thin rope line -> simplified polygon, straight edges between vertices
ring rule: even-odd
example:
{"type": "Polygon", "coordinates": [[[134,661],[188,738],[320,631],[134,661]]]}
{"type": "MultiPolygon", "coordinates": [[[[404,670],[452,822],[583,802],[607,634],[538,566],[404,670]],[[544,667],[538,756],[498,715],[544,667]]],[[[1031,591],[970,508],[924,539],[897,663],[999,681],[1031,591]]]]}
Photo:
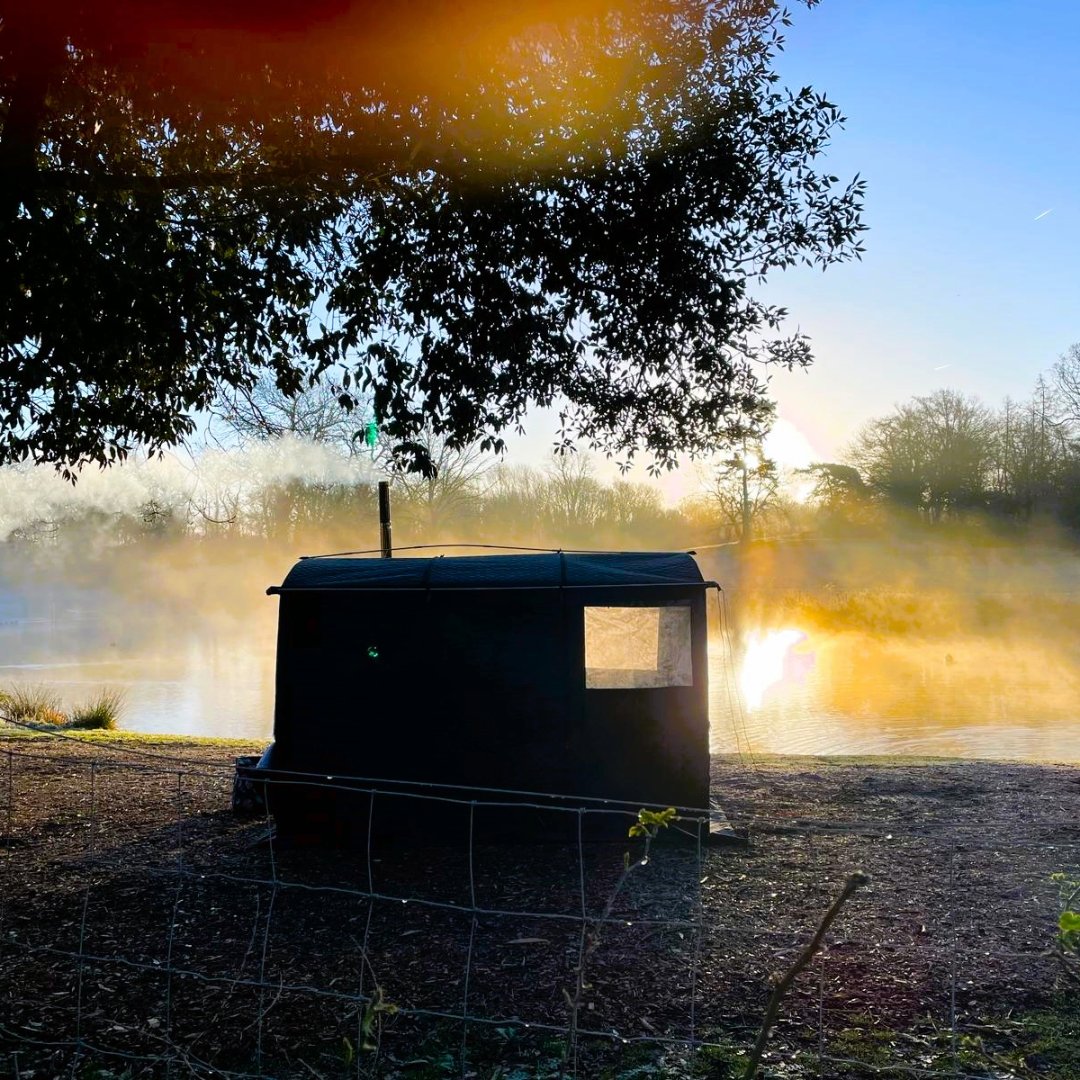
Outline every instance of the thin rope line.
{"type": "Polygon", "coordinates": [[[730,719],[735,739],[736,752],[743,758],[742,742],[745,738],[745,733],[740,725],[741,707],[736,697],[737,691],[732,689],[736,678],[737,660],[727,625],[726,609],[723,602],[723,593],[718,591],[716,597],[717,624],[722,648],[721,663],[730,719]]]}
{"type": "MultiPolygon", "coordinates": [[[[315,893],[325,893],[364,897],[393,904],[408,904],[466,915],[505,918],[530,918],[578,923],[580,915],[555,911],[538,911],[466,906],[449,901],[442,901],[416,896],[402,896],[379,892],[367,893],[343,886],[317,885],[281,878],[275,880],[203,870],[174,870],[145,868],[141,871],[148,876],[171,876],[178,873],[195,880],[218,880],[232,883],[258,885],[280,889],[295,889],[315,893]]],[[[685,929],[693,925],[691,920],[643,917],[633,921],[642,926],[668,926],[685,929]]],[[[612,916],[596,916],[594,920],[601,924],[622,925],[625,920],[612,916]]],[[[776,937],[786,940],[796,935],[777,931],[754,931],[761,936],[776,937]]],[[[109,863],[98,862],[99,866],[123,867],[123,862],[109,863]]]]}
{"type": "Polygon", "coordinates": [[[604,593],[612,591],[667,590],[671,591],[720,588],[716,581],[700,579],[694,580],[677,580],[638,582],[561,583],[557,584],[534,583],[517,585],[498,584],[458,585],[441,584],[436,587],[429,585],[353,585],[331,584],[304,586],[270,586],[266,591],[267,596],[321,593],[342,594],[370,593],[391,595],[400,594],[430,594],[434,592],[445,594],[549,592],[604,593]]]}
{"type": "MultiPolygon", "coordinates": [[[[14,825],[14,756],[11,749],[5,751],[7,762],[6,800],[5,816],[6,822],[4,839],[9,851],[13,849],[15,844],[14,825]]],[[[4,888],[0,897],[0,931],[6,929],[8,918],[8,908],[13,874],[14,860],[7,857],[4,861],[4,888]]]]}
{"type": "Polygon", "coordinates": [[[722,609],[722,635],[725,640],[730,660],[730,686],[734,686],[734,691],[738,720],[746,746],[746,756],[752,769],[757,770],[758,764],[753,751],[748,728],[745,704],[737,678],[737,663],[734,639],[732,631],[733,621],[727,593],[718,589],[718,596],[722,609]]]}
{"type": "MultiPolygon", "coordinates": [[[[656,1035],[624,1035],[614,1029],[606,1030],[581,1028],[578,1035],[629,1045],[638,1044],[651,1044],[692,1049],[688,1040],[674,1036],[656,1035]]],[[[557,1025],[545,1022],[524,1021],[517,1017],[482,1017],[473,1015],[469,1017],[470,1023],[494,1027],[503,1027],[545,1032],[561,1035],[565,1033],[565,1025],[557,1025]]],[[[419,1007],[413,1008],[398,1008],[399,1015],[460,1022],[460,1013],[419,1007]]],[[[319,992],[306,985],[286,986],[285,991],[314,992],[346,1001],[356,1002],[356,997],[341,993],[319,992]]],[[[71,1041],[49,1042],[19,1035],[23,1041],[50,1046],[74,1046],[71,1041]]],[[[698,1042],[698,1047],[720,1049],[726,1044],[714,1041],[698,1042]]],[[[266,1080],[275,1080],[262,1074],[229,1074],[266,1080]]],[[[199,978],[198,972],[181,972],[184,976],[199,978]]],[[[84,1043],[85,1047],[94,1052],[102,1052],[97,1048],[84,1043]]],[[[202,975],[203,980],[208,982],[221,981],[202,975]]],[[[11,1030],[0,1024],[0,1033],[7,1033],[11,1030]]],[[[160,1057],[145,1059],[140,1060],[161,1061],[160,1057]]],[[[123,1055],[122,1051],[103,1051],[123,1055]]],[[[55,952],[42,947],[42,951],[55,952]]],[[[160,972],[160,967],[152,970],[160,972]]]]}
{"type": "Polygon", "coordinates": [[[468,830],[468,876],[470,900],[470,907],[473,911],[477,910],[474,864],[474,826],[476,802],[470,804],[468,830]]]}
{"type": "Polygon", "coordinates": [[[699,822],[696,839],[695,864],[696,872],[695,876],[692,908],[693,938],[690,979],[690,1040],[692,1044],[696,1043],[697,1029],[697,1008],[699,971],[701,955],[703,948],[703,926],[704,916],[702,894],[704,871],[704,849],[702,831],[708,828],[708,822],[699,822]]]}
{"type": "MultiPolygon", "coordinates": [[[[671,803],[645,802],[563,793],[548,793],[532,790],[448,784],[429,781],[355,776],[350,774],[333,774],[274,769],[268,769],[270,775],[258,778],[258,782],[266,784],[286,784],[294,781],[309,786],[330,787],[339,790],[356,790],[351,785],[361,785],[364,789],[377,785],[394,788],[403,787],[463,793],[459,797],[422,794],[408,791],[394,792],[402,797],[439,799],[446,802],[467,805],[479,794],[500,795],[551,800],[543,804],[507,803],[527,809],[552,809],[575,813],[577,805],[559,806],[559,802],[588,803],[611,808],[610,812],[636,815],[639,807],[666,809],[671,803]]],[[[128,755],[141,757],[195,770],[205,769],[208,777],[212,770],[234,772],[236,765],[192,760],[146,751],[116,743],[97,741],[93,743],[59,732],[47,732],[48,740],[57,739],[73,742],[83,747],[103,747],[128,755]]],[[[20,757],[41,760],[57,760],[55,756],[45,756],[23,751],[10,751],[20,757]]],[[[690,813],[708,813],[707,808],[675,806],[678,811],[690,813]]],[[[125,763],[101,762],[102,766],[138,767],[125,763]]],[[[40,733],[35,726],[12,721],[17,726],[40,733]]],[[[85,758],[71,757],[70,761],[82,764],[85,758]]],[[[485,800],[486,805],[497,807],[499,803],[485,800]]]]}
{"type": "Polygon", "coordinates": [[[818,953],[817,959],[818,967],[818,996],[817,1007],[819,1075],[821,1070],[821,1064],[825,1058],[824,997],[826,956],[824,951],[818,953]]]}
{"type": "Polygon", "coordinates": [[[466,1080],[467,1075],[467,1049],[468,1029],[470,1018],[468,1011],[468,1005],[470,982],[477,925],[477,919],[474,914],[470,924],[470,932],[463,984],[462,1014],[461,1015],[462,1031],[460,1053],[460,1073],[462,1080],[466,1080]]]}
{"type": "Polygon", "coordinates": [[[271,894],[267,908],[260,961],[259,982],[259,1010],[257,1018],[256,1043],[256,1068],[262,1073],[263,1065],[264,1024],[267,1011],[265,999],[266,991],[265,976],[273,912],[278,893],[278,876],[274,845],[274,831],[269,819],[269,804],[267,800],[264,804],[268,829],[268,847],[271,870],[271,894]]]}
{"type": "Polygon", "coordinates": [[[567,1032],[569,1057],[571,1062],[572,1076],[576,1078],[578,1074],[579,1043],[577,1038],[578,1018],[580,1006],[579,998],[588,932],[588,919],[583,838],[584,828],[584,809],[578,811],[577,822],[577,847],[578,859],[581,927],[579,934],[577,964],[575,970],[575,993],[571,1005],[569,1023],[567,1032]]]}
{"type": "MultiPolygon", "coordinates": [[[[431,543],[394,546],[394,552],[417,550],[434,550],[448,548],[461,548],[527,552],[548,554],[645,555],[661,555],[694,554],[681,548],[673,551],[650,549],[580,549],[556,547],[533,547],[529,546],[463,542],[461,543],[431,543]]],[[[377,548],[300,556],[300,561],[367,555],[381,555],[381,548],[377,548]]]]}
{"type": "MultiPolygon", "coordinates": [[[[1021,831],[1036,832],[1047,829],[1076,827],[1075,818],[1035,818],[1019,821],[1015,818],[982,818],[965,822],[945,817],[938,820],[916,821],[910,818],[805,818],[805,803],[770,797],[770,806],[774,811],[788,809],[800,811],[787,816],[777,812],[769,817],[754,815],[748,810],[745,818],[729,815],[733,822],[753,822],[761,829],[778,828],[786,832],[813,831],[823,835],[854,835],[864,829],[869,836],[885,831],[916,838],[927,838],[944,829],[953,835],[969,830],[982,836],[990,825],[1006,827],[1015,835],[1021,831]]],[[[534,809],[576,814],[581,807],[556,803],[519,801],[517,795],[562,801],[593,801],[603,805],[588,808],[588,814],[637,819],[636,808],[667,808],[670,804],[634,800],[629,801],[541,792],[518,792],[512,789],[462,788],[462,792],[516,796],[513,800],[475,800],[420,791],[387,790],[381,793],[395,797],[467,806],[473,801],[487,809],[534,809]]],[[[327,774],[297,774],[311,779],[269,777],[258,781],[269,786],[296,786],[362,794],[373,789],[369,786],[359,787],[352,784],[406,784],[414,787],[441,790],[450,786],[411,781],[384,781],[347,777],[347,784],[321,778],[327,774]]],[[[33,761],[84,765],[87,758],[11,751],[15,757],[33,761]]],[[[105,760],[96,762],[99,771],[108,768],[150,770],[153,766],[105,760]]],[[[713,808],[675,807],[680,812],[680,820],[711,816],[713,808]]],[[[948,762],[950,769],[987,768],[987,761],[948,762]]],[[[186,774],[207,779],[220,779],[220,772],[198,773],[199,762],[186,774]]],[[[1032,769],[1061,769],[1074,772],[1076,765],[1048,765],[1029,763],[1032,769]]],[[[972,847],[968,850],[1001,851],[1003,845],[996,843],[972,847]]],[[[729,804],[737,807],[744,801],[734,796],[729,804]]],[[[176,768],[159,768],[158,772],[174,773],[176,768]]],[[[164,759],[172,764],[186,764],[176,759],[164,759]]],[[[1012,843],[1008,847],[1026,846],[1012,843]]]]}
{"type": "Polygon", "coordinates": [[[950,951],[950,1040],[954,1071],[960,1072],[957,1025],[957,962],[958,940],[956,899],[956,868],[957,850],[955,846],[950,853],[949,872],[949,888],[952,941],[950,951]]]}

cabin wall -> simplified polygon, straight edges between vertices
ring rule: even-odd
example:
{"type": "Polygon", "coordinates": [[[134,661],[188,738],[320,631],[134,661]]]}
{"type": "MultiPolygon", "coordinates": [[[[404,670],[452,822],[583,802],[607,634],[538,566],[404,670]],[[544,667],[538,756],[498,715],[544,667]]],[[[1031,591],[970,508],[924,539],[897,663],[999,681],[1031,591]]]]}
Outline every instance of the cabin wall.
{"type": "Polygon", "coordinates": [[[556,589],[295,592],[281,594],[275,723],[275,767],[299,771],[700,806],[708,806],[707,660],[704,590],[677,585],[670,590],[556,589]],[[687,604],[691,613],[693,685],[635,689],[586,689],[584,613],[587,606],[676,604],[687,604]]]}
{"type": "Polygon", "coordinates": [[[559,788],[568,720],[564,615],[555,592],[514,590],[462,593],[335,592],[282,595],[275,719],[276,759],[303,763],[302,770],[439,783],[500,787],[559,788]]]}

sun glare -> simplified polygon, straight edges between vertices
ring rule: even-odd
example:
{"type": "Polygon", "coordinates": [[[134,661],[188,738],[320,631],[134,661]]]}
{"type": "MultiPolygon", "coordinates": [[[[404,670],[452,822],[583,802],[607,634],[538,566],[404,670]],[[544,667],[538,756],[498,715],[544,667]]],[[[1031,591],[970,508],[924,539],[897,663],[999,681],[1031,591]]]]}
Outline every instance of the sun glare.
{"type": "Polygon", "coordinates": [[[753,710],[760,708],[768,690],[782,682],[785,677],[786,660],[791,649],[806,638],[806,634],[799,630],[789,628],[762,632],[752,631],[746,638],[740,676],[740,689],[746,708],[753,710]]]}
{"type": "Polygon", "coordinates": [[[808,438],[792,422],[780,417],[764,439],[764,454],[784,469],[804,469],[816,460],[821,460],[821,455],[817,453],[808,438]]]}

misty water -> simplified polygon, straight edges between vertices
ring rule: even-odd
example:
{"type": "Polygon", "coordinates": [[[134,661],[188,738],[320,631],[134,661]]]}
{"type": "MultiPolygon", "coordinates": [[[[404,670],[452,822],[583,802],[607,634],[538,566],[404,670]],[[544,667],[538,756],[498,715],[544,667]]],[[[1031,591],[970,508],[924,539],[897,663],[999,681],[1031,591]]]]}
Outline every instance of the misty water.
{"type": "Polygon", "coordinates": [[[710,687],[711,740],[714,751],[733,750],[806,754],[895,754],[1059,761],[1080,760],[1080,698],[1076,693],[1076,665],[1080,664],[1080,648],[1074,648],[1070,664],[1063,667],[1058,649],[1041,664],[1037,648],[964,635],[951,642],[918,643],[890,642],[854,634],[833,635],[790,627],[792,642],[766,665],[771,679],[749,686],[745,642],[733,664],[728,646],[714,647],[710,687]]]}
{"type": "Polygon", "coordinates": [[[0,686],[21,683],[54,689],[67,706],[85,700],[104,687],[121,690],[125,701],[122,728],[145,732],[260,739],[269,736],[272,728],[275,606],[267,599],[267,618],[252,618],[242,627],[194,618],[129,601],[118,609],[107,591],[68,588],[20,590],[0,588],[0,686]]]}
{"type": "MultiPolygon", "coordinates": [[[[1049,760],[1080,760],[1080,639],[1049,625],[1044,635],[959,632],[930,641],[850,632],[829,632],[776,616],[769,627],[752,626],[735,599],[721,630],[714,624],[710,637],[710,715],[712,750],[820,754],[914,754],[1049,760]]],[[[107,589],[24,587],[9,584],[0,591],[0,686],[18,682],[50,686],[71,706],[104,687],[122,689],[127,702],[122,727],[139,731],[268,740],[272,727],[276,602],[266,597],[240,619],[225,623],[128,599],[118,608],[107,589]]]]}

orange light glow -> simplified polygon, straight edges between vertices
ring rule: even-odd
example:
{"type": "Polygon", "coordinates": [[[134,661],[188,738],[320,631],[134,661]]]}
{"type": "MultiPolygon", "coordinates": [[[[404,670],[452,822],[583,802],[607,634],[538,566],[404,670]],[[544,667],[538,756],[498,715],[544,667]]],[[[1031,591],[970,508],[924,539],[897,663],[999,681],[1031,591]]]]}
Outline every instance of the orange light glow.
{"type": "Polygon", "coordinates": [[[265,123],[324,108],[324,127],[308,134],[322,152],[330,129],[339,132],[339,153],[356,153],[351,141],[365,146],[376,136],[392,141],[397,156],[463,172],[521,165],[556,165],[581,155],[601,157],[626,151],[625,140],[641,127],[643,100],[679,83],[681,66],[690,61],[664,39],[670,9],[659,0],[466,0],[453,4],[424,0],[389,5],[369,0],[312,0],[304,5],[271,0],[166,0],[152,5],[116,0],[93,6],[93,19],[73,0],[35,6],[19,0],[27,19],[96,53],[129,56],[170,86],[179,99],[221,110],[225,101],[265,123]]]}

